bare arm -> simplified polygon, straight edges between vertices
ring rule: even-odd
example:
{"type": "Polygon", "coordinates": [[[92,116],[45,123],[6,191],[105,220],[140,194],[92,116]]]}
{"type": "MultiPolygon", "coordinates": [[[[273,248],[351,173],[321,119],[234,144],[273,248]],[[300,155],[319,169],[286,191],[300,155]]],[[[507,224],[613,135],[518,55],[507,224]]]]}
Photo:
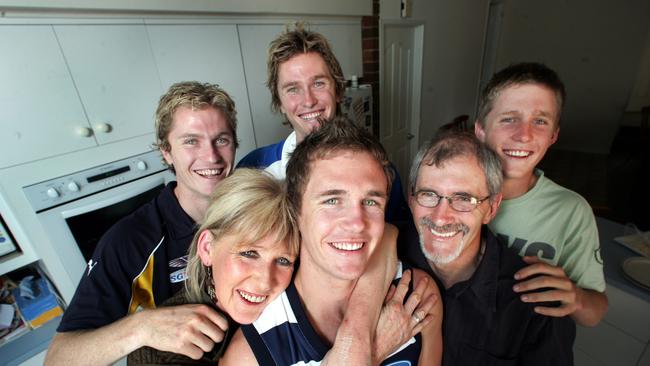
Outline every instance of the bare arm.
{"type": "Polygon", "coordinates": [[[240,327],[234,334],[223,356],[219,359],[218,366],[255,366],[259,365],[249,344],[240,327]]]}
{"type": "Polygon", "coordinates": [[[569,315],[579,324],[585,326],[596,326],[604,316],[608,308],[608,300],[606,294],[592,290],[580,288],[568,278],[562,268],[545,263],[536,257],[525,257],[523,258],[530,265],[522,269],[515,274],[515,279],[523,281],[514,286],[514,291],[519,292],[524,292],[547,288],[547,291],[528,293],[521,296],[522,301],[530,302],[558,301],[562,304],[558,307],[549,307],[539,306],[535,308],[536,312],[547,316],[560,317],[569,315]]]}
{"type": "MultiPolygon", "coordinates": [[[[441,365],[443,350],[442,328],[443,310],[443,306],[442,301],[436,301],[435,302],[427,317],[431,318],[429,323],[423,328],[421,333],[422,337],[422,346],[418,365],[437,366],[441,365]]],[[[432,296],[437,300],[439,300],[440,296],[439,290],[434,281],[430,281],[434,283],[434,287],[432,296]]]]}
{"type": "Polygon", "coordinates": [[[397,259],[396,254],[396,242],[398,231],[393,225],[386,224],[382,241],[371,257],[367,269],[358,281],[350,297],[344,318],[339,327],[333,346],[322,361],[321,365],[341,365],[345,364],[360,365],[372,365],[373,349],[375,331],[382,309],[382,305],[391,282],[395,275],[397,259]]]}
{"type": "Polygon", "coordinates": [[[143,346],[147,346],[161,350],[182,354],[195,359],[200,358],[204,352],[211,350],[214,344],[221,341],[228,326],[227,321],[222,315],[205,305],[182,305],[184,306],[165,307],[153,310],[146,310],[123,318],[113,323],[97,329],[60,333],[56,334],[48,350],[45,365],[107,365],[116,361],[143,346]]]}

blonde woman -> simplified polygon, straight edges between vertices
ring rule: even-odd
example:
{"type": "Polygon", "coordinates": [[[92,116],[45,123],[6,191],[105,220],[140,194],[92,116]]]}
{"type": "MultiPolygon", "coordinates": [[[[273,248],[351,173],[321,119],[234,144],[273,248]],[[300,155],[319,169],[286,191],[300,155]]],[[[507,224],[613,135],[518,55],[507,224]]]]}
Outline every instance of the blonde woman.
{"type": "MultiPolygon", "coordinates": [[[[218,332],[212,332],[208,329],[197,335],[199,344],[205,344],[197,353],[203,355],[198,361],[185,356],[143,347],[128,356],[129,365],[162,364],[215,364],[237,325],[252,323],[259,315],[266,305],[284,291],[291,279],[295,259],[298,253],[299,235],[293,212],[288,203],[282,184],[263,171],[248,169],[238,169],[215,188],[211,203],[189,249],[186,286],[184,290],[166,302],[165,305],[198,304],[215,308],[229,317],[229,325],[218,332]],[[212,343],[206,334],[226,332],[220,344],[211,347],[212,343]]],[[[205,323],[205,329],[215,325],[205,323]]]]}

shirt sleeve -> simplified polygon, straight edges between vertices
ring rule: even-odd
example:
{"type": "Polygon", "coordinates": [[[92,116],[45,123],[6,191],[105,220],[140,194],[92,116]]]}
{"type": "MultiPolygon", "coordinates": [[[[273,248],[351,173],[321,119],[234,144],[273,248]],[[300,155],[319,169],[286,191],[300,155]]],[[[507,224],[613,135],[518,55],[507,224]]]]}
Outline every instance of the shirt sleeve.
{"type": "Polygon", "coordinates": [[[598,232],[594,215],[587,203],[582,200],[580,200],[578,205],[575,206],[566,227],[566,240],[561,258],[559,259],[559,263],[564,263],[563,267],[567,275],[581,288],[594,290],[600,292],[604,292],[606,287],[605,283],[598,232]]]}
{"type": "Polygon", "coordinates": [[[131,296],[131,277],[127,269],[133,258],[132,254],[126,252],[130,246],[123,243],[127,238],[120,234],[120,230],[114,227],[103,236],[85,269],[74,296],[65,312],[57,331],[62,332],[89,329],[95,329],[106,325],[126,316],[131,296]]]}

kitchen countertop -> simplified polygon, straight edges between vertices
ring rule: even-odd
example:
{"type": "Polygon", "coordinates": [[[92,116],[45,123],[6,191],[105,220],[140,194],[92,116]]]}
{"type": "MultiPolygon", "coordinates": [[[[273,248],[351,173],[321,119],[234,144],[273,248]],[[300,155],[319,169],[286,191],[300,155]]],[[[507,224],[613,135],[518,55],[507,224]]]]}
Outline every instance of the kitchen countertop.
{"type": "Polygon", "coordinates": [[[650,303],[650,291],[644,289],[636,285],[627,278],[623,272],[621,265],[625,259],[632,257],[637,257],[641,256],[617,242],[612,238],[623,235],[624,225],[604,218],[596,217],[596,221],[599,233],[599,237],[601,248],[601,256],[604,261],[604,273],[607,284],[614,286],[628,293],[644,300],[650,303]]]}

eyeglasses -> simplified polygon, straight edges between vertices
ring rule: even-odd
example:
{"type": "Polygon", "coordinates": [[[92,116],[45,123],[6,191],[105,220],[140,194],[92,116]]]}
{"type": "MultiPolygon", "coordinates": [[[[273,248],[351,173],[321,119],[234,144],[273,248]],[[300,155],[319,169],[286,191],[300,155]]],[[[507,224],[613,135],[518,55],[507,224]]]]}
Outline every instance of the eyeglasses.
{"type": "Polygon", "coordinates": [[[487,200],[490,196],[480,199],[472,196],[460,194],[454,194],[450,196],[445,196],[439,195],[432,191],[420,190],[415,193],[415,196],[417,203],[424,207],[433,208],[439,205],[441,199],[446,199],[453,210],[460,212],[470,212],[483,202],[487,200]]]}

